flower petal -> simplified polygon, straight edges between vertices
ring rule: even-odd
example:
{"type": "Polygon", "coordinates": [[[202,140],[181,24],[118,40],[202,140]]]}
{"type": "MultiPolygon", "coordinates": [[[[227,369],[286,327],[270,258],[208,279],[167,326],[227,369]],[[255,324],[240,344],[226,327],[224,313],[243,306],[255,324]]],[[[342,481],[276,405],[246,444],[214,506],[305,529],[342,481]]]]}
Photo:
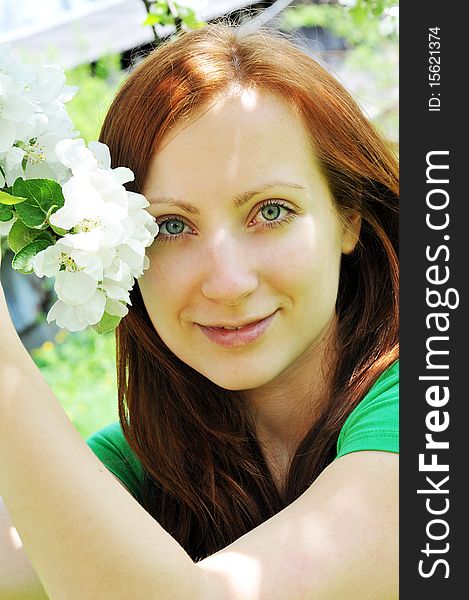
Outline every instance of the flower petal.
{"type": "Polygon", "coordinates": [[[98,168],[105,169],[110,169],[111,163],[111,158],[109,149],[107,145],[100,142],[94,141],[96,142],[91,142],[87,145],[93,154],[98,164],[98,168]]]}
{"type": "Polygon", "coordinates": [[[79,138],[80,139],[65,139],[58,142],[55,148],[55,153],[59,161],[71,169],[74,175],[96,169],[98,164],[92,152],[87,148],[83,139],[79,138]]]}
{"type": "MultiPolygon", "coordinates": [[[[58,299],[50,309],[48,313],[46,318],[49,323],[55,321],[58,326],[62,328],[69,328],[72,323],[73,317],[73,307],[64,303],[58,299]]],[[[72,328],[70,331],[78,331],[79,329],[72,328]]]]}
{"type": "Polygon", "coordinates": [[[126,305],[121,302],[109,298],[106,300],[105,311],[111,315],[116,316],[125,317],[128,313],[128,309],[126,305]]]}
{"type": "Polygon", "coordinates": [[[37,253],[33,259],[32,263],[35,274],[39,277],[44,277],[42,276],[50,277],[54,276],[59,272],[60,266],[60,256],[62,251],[60,243],[56,243],[56,244],[45,249],[37,253]]]}
{"type": "Polygon", "coordinates": [[[33,113],[33,106],[31,102],[18,94],[14,94],[8,100],[8,101],[4,107],[2,113],[3,118],[16,122],[20,122],[30,117],[33,113]]]}
{"type": "Polygon", "coordinates": [[[94,325],[100,321],[104,313],[106,302],[106,296],[101,290],[97,290],[91,299],[87,302],[74,307],[75,318],[80,320],[86,323],[86,325],[94,325]]]}
{"type": "Polygon", "coordinates": [[[11,229],[17,218],[16,216],[10,220],[5,222],[0,221],[0,236],[7,236],[9,233],[11,229]]]}
{"type": "Polygon", "coordinates": [[[47,65],[38,70],[37,77],[37,85],[36,89],[37,99],[41,102],[50,103],[57,99],[61,93],[66,79],[64,72],[58,65],[47,65]]]}
{"type": "Polygon", "coordinates": [[[111,280],[104,279],[102,286],[108,297],[109,298],[115,300],[124,301],[128,303],[130,299],[128,291],[111,280]]]}
{"type": "Polygon", "coordinates": [[[68,304],[73,305],[81,304],[87,302],[93,298],[97,288],[97,280],[91,277],[85,273],[80,271],[76,272],[60,271],[56,276],[56,280],[54,288],[59,299],[68,304]]]}
{"type": "Polygon", "coordinates": [[[16,128],[13,122],[6,120],[2,118],[0,121],[1,132],[0,135],[0,153],[6,152],[11,149],[16,140],[16,128]]]}

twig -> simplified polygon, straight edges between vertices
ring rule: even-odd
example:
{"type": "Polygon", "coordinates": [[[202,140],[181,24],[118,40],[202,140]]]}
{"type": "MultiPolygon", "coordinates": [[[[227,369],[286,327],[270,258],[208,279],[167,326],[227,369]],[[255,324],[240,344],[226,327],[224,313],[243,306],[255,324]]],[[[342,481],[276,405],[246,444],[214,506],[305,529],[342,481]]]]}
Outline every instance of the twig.
{"type": "MultiPolygon", "coordinates": [[[[151,13],[150,9],[152,4],[151,0],[142,0],[145,6],[148,15],[152,14],[151,13]]],[[[161,40],[157,33],[155,28],[154,25],[150,25],[153,32],[154,37],[154,41],[158,44],[161,40]]]]}

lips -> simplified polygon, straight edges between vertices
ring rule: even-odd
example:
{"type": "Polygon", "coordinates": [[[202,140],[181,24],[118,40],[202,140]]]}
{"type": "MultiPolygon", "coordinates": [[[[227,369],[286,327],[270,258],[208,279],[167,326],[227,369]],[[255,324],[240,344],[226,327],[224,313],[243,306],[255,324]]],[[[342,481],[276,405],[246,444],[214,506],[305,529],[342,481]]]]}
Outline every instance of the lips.
{"type": "Polygon", "coordinates": [[[266,317],[256,320],[251,320],[238,323],[210,325],[203,325],[197,324],[202,333],[210,340],[222,346],[231,347],[242,346],[253,342],[260,338],[269,327],[275,318],[277,310],[274,313],[266,317]]]}
{"type": "Polygon", "coordinates": [[[241,322],[233,324],[228,323],[224,324],[204,325],[202,326],[214,329],[219,329],[238,330],[245,327],[259,322],[263,320],[268,317],[261,317],[257,319],[252,319],[248,321],[241,322]]]}

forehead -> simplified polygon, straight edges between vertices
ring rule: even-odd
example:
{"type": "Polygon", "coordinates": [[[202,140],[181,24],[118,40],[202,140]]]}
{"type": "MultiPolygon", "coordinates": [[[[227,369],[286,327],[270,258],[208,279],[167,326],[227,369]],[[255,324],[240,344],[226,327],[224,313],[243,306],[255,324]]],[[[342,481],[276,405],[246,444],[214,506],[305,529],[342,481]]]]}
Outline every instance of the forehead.
{"type": "Polygon", "coordinates": [[[155,156],[151,162],[144,188],[145,193],[163,191],[177,195],[186,193],[188,189],[196,190],[239,188],[241,178],[244,186],[257,186],[260,180],[286,178],[307,179],[318,175],[308,133],[295,109],[279,96],[262,92],[244,92],[219,100],[187,124],[176,126],[163,140],[155,156]]]}

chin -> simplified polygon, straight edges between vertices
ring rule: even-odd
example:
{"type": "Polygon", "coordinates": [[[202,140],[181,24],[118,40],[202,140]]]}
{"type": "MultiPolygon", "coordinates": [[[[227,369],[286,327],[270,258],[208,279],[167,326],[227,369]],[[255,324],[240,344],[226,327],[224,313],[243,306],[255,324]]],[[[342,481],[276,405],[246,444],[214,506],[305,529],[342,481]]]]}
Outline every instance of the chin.
{"type": "Polygon", "coordinates": [[[275,375],[271,374],[267,376],[266,375],[262,376],[260,374],[247,376],[243,377],[239,372],[237,373],[224,376],[224,375],[219,373],[202,373],[205,377],[221,388],[231,391],[239,391],[258,388],[266,384],[274,379],[275,375]]]}

